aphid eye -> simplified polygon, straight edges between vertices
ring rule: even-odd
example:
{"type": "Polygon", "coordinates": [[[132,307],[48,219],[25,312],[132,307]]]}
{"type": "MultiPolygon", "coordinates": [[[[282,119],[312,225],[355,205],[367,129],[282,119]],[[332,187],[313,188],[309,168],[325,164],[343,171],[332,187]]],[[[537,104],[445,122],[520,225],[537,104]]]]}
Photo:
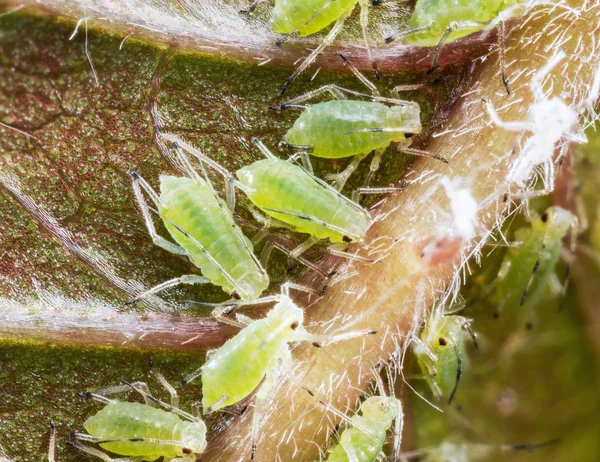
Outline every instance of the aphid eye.
{"type": "Polygon", "coordinates": [[[447,343],[446,339],[445,339],[441,337],[438,340],[440,346],[446,346],[447,344],[447,343]]]}
{"type": "Polygon", "coordinates": [[[321,348],[322,346],[321,344],[317,342],[313,342],[312,344],[314,347],[321,348]]]}
{"type": "Polygon", "coordinates": [[[292,330],[296,330],[298,327],[299,326],[299,322],[296,321],[294,322],[290,325],[290,327],[292,330]]]}
{"type": "Polygon", "coordinates": [[[405,133],[404,136],[407,139],[409,139],[415,136],[415,133],[405,133]]]}
{"type": "Polygon", "coordinates": [[[546,223],[548,219],[548,213],[544,213],[541,217],[542,222],[546,223]]]}
{"type": "Polygon", "coordinates": [[[241,298],[241,296],[235,291],[234,290],[231,294],[231,297],[237,300],[240,300],[241,298]]]}
{"type": "Polygon", "coordinates": [[[352,242],[352,239],[351,238],[347,236],[343,236],[343,238],[342,238],[344,242],[348,243],[352,242]]]}
{"type": "Polygon", "coordinates": [[[192,450],[189,448],[182,448],[182,453],[185,454],[192,454],[192,450]]]}
{"type": "Polygon", "coordinates": [[[380,6],[382,4],[383,0],[373,0],[371,1],[372,5],[373,6],[380,6]]]}

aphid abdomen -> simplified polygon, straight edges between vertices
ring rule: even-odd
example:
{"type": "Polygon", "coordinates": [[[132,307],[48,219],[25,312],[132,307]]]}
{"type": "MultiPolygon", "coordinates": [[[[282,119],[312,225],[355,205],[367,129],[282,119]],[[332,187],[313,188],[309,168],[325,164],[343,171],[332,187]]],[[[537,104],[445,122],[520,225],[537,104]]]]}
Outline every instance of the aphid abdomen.
{"type": "Polygon", "coordinates": [[[313,149],[311,154],[317,157],[328,158],[342,158],[370,152],[376,149],[388,147],[397,133],[383,132],[344,134],[354,130],[378,128],[389,128],[389,116],[390,108],[380,103],[350,100],[334,100],[308,106],[288,131],[285,137],[286,142],[293,145],[310,145],[313,149]]]}
{"type": "MultiPolygon", "coordinates": [[[[185,423],[174,414],[141,403],[121,402],[117,401],[108,404],[100,411],[86,420],[84,427],[89,434],[104,439],[143,438],[150,438],[168,440],[177,440],[176,428],[185,423]]],[[[154,460],[162,456],[173,457],[182,455],[182,448],[176,445],[139,441],[125,442],[101,443],[101,447],[117,454],[131,456],[143,456],[149,460],[154,460]]]]}
{"type": "Polygon", "coordinates": [[[267,319],[262,319],[254,322],[230,339],[211,356],[202,368],[202,387],[203,395],[202,402],[205,412],[209,409],[213,411],[240,401],[253,392],[263,379],[266,373],[273,367],[277,365],[278,353],[281,348],[287,348],[287,339],[277,336],[271,336],[273,331],[268,327],[267,319]],[[218,406],[211,408],[218,402],[218,406]]]}
{"type": "Polygon", "coordinates": [[[271,30],[276,33],[291,34],[298,30],[298,36],[307,36],[315,33],[321,30],[339,18],[343,13],[354,8],[357,0],[337,0],[333,2],[315,16],[313,17],[329,0],[276,0],[270,21],[271,30]]]}
{"type": "Polygon", "coordinates": [[[451,23],[477,22],[482,24],[478,27],[470,28],[460,28],[452,32],[445,42],[451,42],[459,38],[467,36],[476,31],[485,29],[486,25],[498,17],[499,13],[515,4],[519,0],[418,0],[409,23],[410,29],[432,24],[431,29],[407,36],[404,42],[409,45],[424,46],[436,46],[445,31],[451,23]]]}
{"type": "Polygon", "coordinates": [[[161,213],[167,220],[165,226],[175,240],[189,252],[190,259],[200,268],[204,276],[229,293],[236,291],[243,299],[256,299],[267,287],[269,282],[268,277],[252,258],[253,247],[250,241],[239,230],[234,229],[231,222],[225,214],[232,214],[226,207],[221,207],[209,186],[190,179],[170,176],[161,176],[161,213]],[[177,225],[202,245],[235,282],[236,287],[196,244],[173,226],[169,221],[177,225]]]}
{"type": "Polygon", "coordinates": [[[237,171],[237,175],[241,183],[255,191],[247,194],[251,201],[269,215],[295,227],[297,231],[307,233],[322,239],[329,239],[333,242],[344,242],[348,238],[358,241],[362,239],[372,219],[364,209],[340,195],[335,190],[322,186],[302,168],[289,162],[273,159],[266,159],[254,163],[237,171]],[[318,218],[326,223],[347,230],[346,235],[315,221],[272,211],[274,210],[318,218]]]}
{"type": "Polygon", "coordinates": [[[354,416],[352,420],[358,419],[360,424],[372,430],[374,434],[366,434],[357,428],[347,428],[343,433],[340,439],[340,444],[338,444],[328,458],[328,462],[349,462],[350,460],[347,454],[346,447],[351,447],[356,455],[359,462],[371,462],[375,461],[382,450],[386,437],[386,429],[382,430],[378,424],[367,420],[359,416],[354,416]],[[375,428],[371,425],[376,424],[375,428]]]}
{"type": "Polygon", "coordinates": [[[539,259],[539,263],[528,290],[524,303],[531,306],[535,305],[543,294],[560,256],[563,245],[562,239],[567,233],[574,220],[573,214],[558,207],[550,207],[541,217],[534,220],[530,227],[521,228],[515,232],[515,240],[523,242],[517,247],[508,248],[503,264],[507,271],[497,285],[494,296],[494,303],[508,309],[520,306],[523,299],[523,294],[532,275],[532,271],[539,259]]]}

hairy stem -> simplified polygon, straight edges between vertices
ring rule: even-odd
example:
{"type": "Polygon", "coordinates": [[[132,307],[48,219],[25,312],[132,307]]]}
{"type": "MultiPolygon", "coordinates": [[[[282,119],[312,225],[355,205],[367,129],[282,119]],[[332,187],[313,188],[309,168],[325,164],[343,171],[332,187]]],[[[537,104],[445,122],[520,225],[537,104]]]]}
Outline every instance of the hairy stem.
{"type": "MultiPolygon", "coordinates": [[[[376,329],[378,334],[317,349],[302,345],[293,351],[295,362],[294,379],[283,378],[264,414],[256,460],[271,460],[274,453],[282,460],[313,460],[338,420],[298,385],[306,386],[341,410],[354,409],[358,399],[372,380],[372,368],[380,361],[388,358],[414,326],[419,311],[443,292],[457,272],[456,261],[435,268],[425,265],[419,256],[426,239],[451,225],[437,210],[448,211],[448,200],[441,189],[424,201],[420,199],[430,190],[432,183],[425,180],[437,174],[459,179],[471,185],[474,197],[480,202],[492,196],[498,197],[479,214],[482,224],[489,230],[499,223],[506,205],[501,199],[508,190],[505,178],[508,163],[505,158],[519,142],[521,134],[507,132],[491,124],[480,98],[484,97],[498,109],[503,120],[525,120],[533,99],[529,86],[530,77],[550,59],[560,46],[569,57],[551,72],[551,82],[543,86],[550,96],[559,96],[576,105],[585,96],[598,65],[597,45],[600,35],[597,26],[600,7],[571,2],[577,13],[558,8],[552,12],[535,12],[507,39],[507,58],[513,94],[507,98],[500,76],[500,65],[495,57],[474,68],[467,90],[454,106],[443,132],[434,136],[427,150],[450,159],[449,166],[423,159],[415,162],[415,171],[405,179],[415,181],[401,194],[388,198],[377,211],[379,219],[370,229],[367,247],[355,250],[363,252],[386,248],[380,263],[355,265],[346,271],[357,270],[361,276],[348,278],[330,287],[325,296],[306,309],[308,324],[315,331],[330,333],[349,330],[376,329]]],[[[235,424],[212,441],[205,460],[231,461],[249,458],[252,412],[246,412],[235,424]]]]}

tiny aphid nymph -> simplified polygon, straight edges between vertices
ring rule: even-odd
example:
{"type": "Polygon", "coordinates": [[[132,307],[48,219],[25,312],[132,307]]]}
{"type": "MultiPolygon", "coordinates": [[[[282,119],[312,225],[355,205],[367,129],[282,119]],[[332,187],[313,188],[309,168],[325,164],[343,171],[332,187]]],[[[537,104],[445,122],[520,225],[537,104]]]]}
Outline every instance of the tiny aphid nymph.
{"type": "Polygon", "coordinates": [[[374,154],[370,169],[370,177],[378,170],[382,156],[388,146],[394,143],[399,151],[410,155],[427,156],[447,162],[444,158],[415,149],[409,148],[413,137],[421,132],[420,109],[418,103],[402,100],[398,97],[397,88],[392,91],[394,98],[381,97],[375,85],[359,72],[347,58],[341,56],[345,64],[370,91],[371,96],[331,84],[312,91],[272,108],[276,110],[303,109],[302,113],[285,135],[284,141],[290,149],[308,153],[316,157],[335,159],[355,156],[354,160],[341,174],[337,175],[334,187],[340,191],[352,172],[356,169],[360,161],[374,150],[374,154]],[[307,105],[300,104],[324,94],[328,93],[335,99],[307,105]],[[370,101],[364,101],[349,99],[349,96],[362,97],[370,101]]]}
{"type": "Polygon", "coordinates": [[[289,344],[293,342],[302,342],[307,341],[318,347],[335,342],[375,333],[371,331],[345,333],[334,336],[313,334],[306,331],[303,325],[304,313],[287,295],[287,286],[298,287],[291,284],[282,288],[282,294],[255,301],[231,303],[238,306],[276,301],[276,305],[270,310],[265,318],[256,321],[237,313],[237,320],[221,317],[222,321],[236,325],[242,329],[239,333],[209,355],[207,362],[201,367],[184,378],[181,383],[185,384],[202,374],[202,404],[205,413],[210,413],[239,402],[257,389],[253,429],[253,454],[256,448],[255,443],[263,405],[270,392],[277,383],[279,364],[288,375],[291,371],[292,359],[289,344]]]}
{"type": "Polygon", "coordinates": [[[148,387],[144,382],[129,383],[124,381],[122,386],[116,386],[92,393],[80,394],[85,399],[93,399],[105,404],[104,408],[86,420],[84,424],[87,434],[72,433],[74,440],[71,444],[82,451],[106,461],[113,460],[105,453],[93,447],[82,444],[81,440],[97,444],[104,449],[116,454],[129,457],[121,460],[153,461],[162,457],[166,460],[172,461],[191,462],[196,460],[197,455],[202,454],[206,446],[206,426],[200,417],[199,406],[194,404],[192,415],[178,408],[178,398],[175,390],[157,370],[153,369],[155,376],[171,395],[171,404],[164,403],[150,394],[148,387]],[[143,396],[146,404],[109,399],[105,395],[127,391],[134,390],[143,396]]]}
{"type": "Polygon", "coordinates": [[[272,13],[270,24],[272,30],[277,33],[288,34],[288,37],[303,36],[311,35],[322,30],[331,24],[335,23],[327,35],[322,41],[300,65],[287,81],[281,91],[281,95],[285,92],[300,74],[314,62],[317,57],[327,46],[331,45],[343,26],[345,21],[350,15],[358,2],[361,9],[360,20],[368,56],[378,76],[376,65],[372,59],[367,35],[368,17],[370,0],[276,0],[272,13]]]}
{"type": "MultiPolygon", "coordinates": [[[[508,248],[499,272],[497,280],[490,298],[496,307],[496,317],[505,310],[522,313],[525,318],[525,327],[532,328],[535,316],[535,307],[543,296],[551,286],[552,279],[555,275],[555,267],[563,251],[563,239],[571,231],[571,245],[569,259],[573,259],[576,231],[578,220],[572,213],[559,207],[554,206],[547,209],[542,215],[535,218],[530,225],[519,229],[515,233],[514,239],[520,244],[508,248]]],[[[570,269],[568,264],[566,277],[562,290],[563,298],[567,287],[570,269]]]]}
{"type": "Polygon", "coordinates": [[[385,42],[390,43],[398,39],[402,39],[404,44],[418,46],[436,46],[432,68],[439,68],[439,53],[443,45],[478,31],[490,30],[499,25],[499,45],[503,79],[507,92],[510,93],[508,82],[504,53],[505,31],[505,21],[513,17],[522,15],[527,9],[528,1],[510,0],[418,0],[411,16],[408,29],[397,33],[387,38],[385,42]]]}
{"type": "Polygon", "coordinates": [[[268,275],[254,254],[252,243],[244,235],[233,219],[232,210],[235,203],[233,184],[234,180],[230,177],[227,189],[227,203],[222,201],[210,183],[202,164],[200,174],[192,167],[189,160],[177,145],[173,145],[189,177],[177,177],[163,174],[160,178],[160,195],[136,172],[131,173],[133,188],[148,230],[155,244],[170,252],[181,255],[186,255],[202,271],[203,275],[185,275],[165,282],[137,296],[132,302],[149,295],[182,284],[202,284],[210,282],[221,287],[235,298],[248,299],[257,299],[268,286],[269,282],[268,275]],[[172,243],[157,234],[152,217],[151,212],[161,217],[166,228],[177,244],[172,243]],[[142,190],[150,197],[156,208],[147,205],[142,190]]]}

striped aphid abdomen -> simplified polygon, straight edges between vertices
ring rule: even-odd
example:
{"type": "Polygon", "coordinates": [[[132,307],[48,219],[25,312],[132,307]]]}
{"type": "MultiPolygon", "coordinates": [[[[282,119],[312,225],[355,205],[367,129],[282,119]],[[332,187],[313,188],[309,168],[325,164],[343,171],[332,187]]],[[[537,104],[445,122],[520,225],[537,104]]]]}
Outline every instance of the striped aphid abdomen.
{"type": "Polygon", "coordinates": [[[462,23],[469,22],[480,23],[472,28],[455,28],[445,42],[451,42],[462,37],[468,36],[474,32],[486,29],[487,25],[497,19],[500,13],[517,4],[520,0],[418,0],[409,23],[411,29],[431,24],[430,28],[419,33],[411,34],[404,39],[405,44],[420,46],[436,46],[447,28],[453,23],[462,23]]]}
{"type": "MultiPolygon", "coordinates": [[[[105,440],[133,438],[148,438],[172,441],[179,441],[181,432],[183,427],[189,425],[172,413],[140,403],[115,401],[106,405],[103,409],[86,420],[84,427],[90,435],[99,437],[105,440]]],[[[100,444],[103,448],[120,455],[135,456],[143,456],[149,460],[154,460],[162,456],[169,457],[181,456],[183,445],[178,445],[139,441],[122,441],[100,444]]]]}
{"type": "Polygon", "coordinates": [[[237,292],[242,299],[256,299],[267,288],[269,281],[268,276],[253,257],[253,246],[231,219],[231,211],[216,199],[213,189],[206,183],[184,178],[163,175],[160,179],[161,203],[160,211],[165,218],[165,226],[173,238],[188,251],[190,259],[201,269],[203,275],[228,293],[237,292]],[[180,232],[172,223],[176,225],[186,232],[202,245],[213,259],[219,264],[235,283],[230,280],[192,240],[180,232]]]}
{"type": "Polygon", "coordinates": [[[419,108],[416,104],[389,107],[377,102],[349,100],[334,100],[311,105],[306,108],[288,131],[285,137],[285,141],[292,145],[312,146],[312,155],[324,158],[342,158],[362,154],[366,154],[376,149],[385,148],[393,142],[404,141],[406,132],[412,135],[421,131],[419,108]],[[357,130],[381,128],[385,129],[406,127],[404,132],[374,132],[345,134],[357,130]]]}
{"type": "Polygon", "coordinates": [[[331,3],[319,13],[319,10],[330,0],[276,0],[270,21],[271,30],[276,33],[291,34],[298,30],[298,36],[307,36],[315,33],[326,27],[348,11],[353,9],[358,0],[337,0],[331,3]]]}
{"type": "Polygon", "coordinates": [[[294,329],[293,324],[297,326],[303,322],[303,311],[294,305],[288,299],[280,302],[268,313],[266,318],[251,323],[212,354],[202,368],[202,402],[205,413],[208,408],[213,411],[240,401],[252,393],[261,382],[267,372],[278,366],[278,360],[287,349],[294,329]],[[218,402],[217,406],[213,407],[218,402]]]}
{"type": "Polygon", "coordinates": [[[333,242],[361,241],[371,222],[369,214],[357,204],[349,200],[330,187],[325,186],[298,165],[278,159],[265,159],[254,163],[237,171],[237,175],[241,183],[254,191],[246,193],[251,201],[267,214],[294,227],[297,231],[307,233],[321,239],[329,239],[333,242]],[[327,224],[343,229],[343,233],[327,227],[316,221],[273,211],[273,210],[315,218],[327,224]]]}

